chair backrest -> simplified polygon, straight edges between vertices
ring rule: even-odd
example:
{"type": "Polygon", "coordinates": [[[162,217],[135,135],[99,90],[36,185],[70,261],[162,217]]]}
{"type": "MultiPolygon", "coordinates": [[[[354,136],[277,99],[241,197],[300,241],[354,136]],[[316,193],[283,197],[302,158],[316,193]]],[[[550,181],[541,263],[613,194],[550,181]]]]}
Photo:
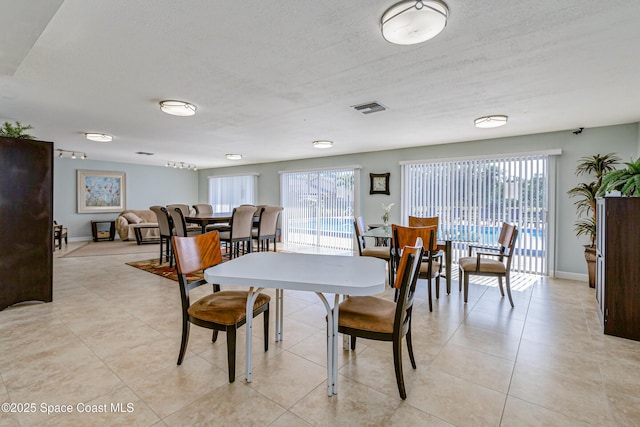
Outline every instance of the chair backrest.
{"type": "Polygon", "coordinates": [[[500,246],[500,253],[504,256],[500,258],[502,262],[507,257],[506,268],[509,271],[511,263],[513,251],[517,237],[518,233],[517,227],[515,224],[503,223],[500,235],[498,239],[498,243],[500,246]]]}
{"type": "Polygon", "coordinates": [[[213,209],[212,205],[208,204],[196,204],[192,206],[195,210],[197,214],[211,214],[213,213],[213,209]]]}
{"type": "Polygon", "coordinates": [[[173,205],[173,207],[169,207],[168,210],[172,220],[176,236],[185,237],[187,236],[187,228],[182,209],[180,207],[173,205]]]}
{"type": "Polygon", "coordinates": [[[366,247],[366,243],[365,239],[363,235],[366,231],[364,220],[365,219],[361,216],[354,218],[354,226],[356,238],[358,245],[359,255],[362,256],[362,250],[366,247]]]}
{"type": "Polygon", "coordinates": [[[156,214],[158,225],[159,231],[162,236],[172,236],[173,232],[172,233],[173,226],[172,221],[169,214],[167,210],[164,206],[155,205],[149,208],[156,214]]]}
{"type": "MultiPolygon", "coordinates": [[[[208,283],[204,279],[196,280],[190,283],[187,280],[187,274],[214,266],[222,262],[222,257],[219,236],[217,230],[204,234],[197,235],[190,237],[172,236],[172,242],[176,263],[176,267],[182,302],[182,306],[184,313],[189,307],[189,290],[208,283]]],[[[214,289],[219,290],[219,286],[214,285],[214,289]]]]}
{"type": "Polygon", "coordinates": [[[182,213],[183,216],[185,217],[190,215],[190,210],[188,205],[186,204],[171,204],[166,206],[169,212],[173,211],[176,207],[180,209],[182,213]]]}
{"type": "Polygon", "coordinates": [[[261,208],[259,220],[258,229],[258,239],[266,236],[275,237],[277,232],[277,226],[279,217],[281,212],[283,208],[279,206],[265,206],[261,208]]]}
{"type": "Polygon", "coordinates": [[[242,205],[234,208],[230,224],[231,230],[231,239],[237,239],[246,238],[251,239],[251,233],[253,225],[253,218],[257,208],[253,205],[242,205]]]}
{"type": "Polygon", "coordinates": [[[394,286],[399,290],[394,321],[394,335],[399,334],[405,334],[410,325],[414,294],[419,273],[423,252],[422,240],[418,237],[413,245],[403,247],[402,254],[397,269],[397,274],[394,286]]]}
{"type": "Polygon", "coordinates": [[[437,248],[437,239],[436,241],[437,226],[415,227],[406,227],[395,224],[392,224],[392,245],[398,252],[400,248],[413,245],[417,238],[421,238],[427,248],[425,252],[435,251],[437,248]]]}
{"type": "Polygon", "coordinates": [[[439,226],[439,216],[431,217],[422,217],[408,216],[408,223],[409,227],[416,227],[435,226],[439,226]]]}

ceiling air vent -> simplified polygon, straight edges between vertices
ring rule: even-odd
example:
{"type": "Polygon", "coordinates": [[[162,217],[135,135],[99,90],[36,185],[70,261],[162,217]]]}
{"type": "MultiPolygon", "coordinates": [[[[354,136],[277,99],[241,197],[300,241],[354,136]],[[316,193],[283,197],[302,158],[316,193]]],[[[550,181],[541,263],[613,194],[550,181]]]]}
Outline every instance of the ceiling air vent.
{"type": "Polygon", "coordinates": [[[149,156],[154,155],[154,153],[139,151],[134,154],[142,155],[146,155],[149,156]]]}
{"type": "Polygon", "coordinates": [[[355,110],[360,112],[364,114],[369,114],[381,111],[384,111],[386,108],[382,105],[377,102],[369,102],[371,103],[367,103],[359,105],[352,106],[355,110]]]}

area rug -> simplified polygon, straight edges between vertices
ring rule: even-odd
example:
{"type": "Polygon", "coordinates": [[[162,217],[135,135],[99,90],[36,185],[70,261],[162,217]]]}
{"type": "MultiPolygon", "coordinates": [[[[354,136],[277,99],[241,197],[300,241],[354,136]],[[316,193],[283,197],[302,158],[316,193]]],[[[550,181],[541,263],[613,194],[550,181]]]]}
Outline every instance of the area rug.
{"type": "Polygon", "coordinates": [[[158,245],[139,245],[134,241],[122,241],[116,240],[112,241],[90,242],[59,256],[59,258],[74,257],[99,256],[108,255],[140,254],[147,253],[158,253],[158,245]]]}
{"type": "MultiPolygon", "coordinates": [[[[160,264],[158,262],[158,258],[139,261],[127,262],[126,264],[139,269],[176,281],[178,281],[177,275],[175,267],[170,267],[168,262],[160,264]]],[[[201,279],[204,277],[202,271],[199,271],[192,274],[187,274],[187,280],[189,281],[201,279]]]]}

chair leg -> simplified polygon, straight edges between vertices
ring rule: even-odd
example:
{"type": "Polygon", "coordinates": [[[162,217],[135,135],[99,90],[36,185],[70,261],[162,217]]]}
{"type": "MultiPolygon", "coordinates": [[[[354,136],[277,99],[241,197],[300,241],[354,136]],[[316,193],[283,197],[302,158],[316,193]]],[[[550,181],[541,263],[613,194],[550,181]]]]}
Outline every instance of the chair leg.
{"type": "Polygon", "coordinates": [[[439,299],[440,280],[440,277],[438,274],[435,279],[435,295],[436,299],[439,299]]]}
{"type": "Polygon", "coordinates": [[[214,329],[213,331],[212,329],[212,342],[216,342],[218,337],[218,333],[219,331],[214,329]]]}
{"type": "Polygon", "coordinates": [[[505,280],[506,278],[506,287],[507,293],[511,306],[514,307],[514,304],[512,298],[510,286],[510,280],[509,275],[506,275],[505,280]]]}
{"type": "Polygon", "coordinates": [[[235,381],[236,350],[236,325],[228,327],[226,331],[227,339],[228,367],[229,382],[232,383],[235,381]]]}
{"type": "Polygon", "coordinates": [[[464,272],[463,274],[464,278],[464,303],[466,303],[468,302],[468,298],[469,278],[469,273],[465,271],[464,272]]]}
{"type": "Polygon", "coordinates": [[[406,400],[406,394],[403,375],[402,368],[401,343],[401,339],[394,339],[393,343],[393,347],[394,365],[397,383],[398,388],[401,399],[406,400]]]}
{"type": "Polygon", "coordinates": [[[500,276],[498,276],[499,289],[502,297],[504,297],[504,291],[502,281],[502,277],[500,276]]]}
{"type": "Polygon", "coordinates": [[[160,239],[160,249],[159,264],[162,264],[163,260],[163,247],[164,237],[161,236],[160,239]]]}
{"type": "Polygon", "coordinates": [[[463,282],[462,283],[463,272],[462,268],[459,268],[459,272],[458,276],[459,280],[458,279],[459,285],[459,292],[463,291],[462,290],[462,286],[463,282]]]}
{"type": "Polygon", "coordinates": [[[411,333],[411,325],[409,325],[409,328],[406,335],[407,345],[411,363],[413,369],[416,369],[417,367],[414,356],[413,351],[411,333]]]}
{"type": "Polygon", "coordinates": [[[352,335],[350,337],[350,348],[352,351],[356,349],[356,336],[352,335]]]}
{"type": "Polygon", "coordinates": [[[432,312],[433,310],[432,296],[431,281],[432,281],[430,277],[428,280],[427,278],[427,291],[428,295],[429,311],[432,312]]]}
{"type": "Polygon", "coordinates": [[[269,341],[269,308],[267,307],[263,314],[264,314],[263,318],[264,332],[264,352],[268,351],[269,341]]]}
{"type": "Polygon", "coordinates": [[[185,355],[189,337],[190,323],[186,317],[183,317],[182,333],[181,346],[177,363],[177,365],[181,365],[182,362],[185,355]]]}

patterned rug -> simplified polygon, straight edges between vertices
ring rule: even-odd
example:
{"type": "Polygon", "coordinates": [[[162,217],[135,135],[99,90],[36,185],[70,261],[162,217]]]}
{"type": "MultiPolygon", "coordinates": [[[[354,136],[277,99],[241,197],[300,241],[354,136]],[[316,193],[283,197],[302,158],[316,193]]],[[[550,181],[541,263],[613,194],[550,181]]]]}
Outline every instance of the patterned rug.
{"type": "MultiPolygon", "coordinates": [[[[158,262],[158,257],[153,259],[139,261],[127,262],[126,264],[139,269],[173,280],[178,281],[177,275],[175,267],[170,267],[168,262],[160,264],[158,262]]],[[[192,274],[187,274],[187,280],[190,281],[204,278],[201,270],[192,274]]]]}

